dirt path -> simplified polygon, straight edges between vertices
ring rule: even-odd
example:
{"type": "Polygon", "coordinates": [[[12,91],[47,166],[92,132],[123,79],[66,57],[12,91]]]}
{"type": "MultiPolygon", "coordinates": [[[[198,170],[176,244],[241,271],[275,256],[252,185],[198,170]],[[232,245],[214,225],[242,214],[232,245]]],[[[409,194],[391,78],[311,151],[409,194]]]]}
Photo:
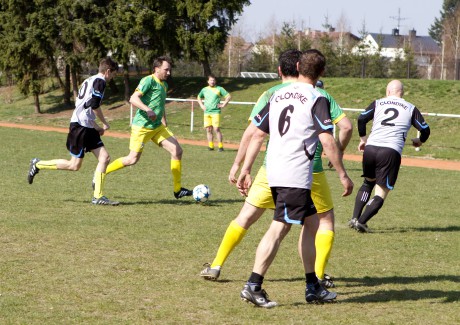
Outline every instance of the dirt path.
{"type": "MultiPolygon", "coordinates": [[[[405,166],[437,169],[446,170],[453,170],[460,171],[460,161],[453,161],[433,159],[416,158],[402,157],[402,165],[405,166]]],[[[64,133],[68,132],[68,128],[53,127],[34,125],[20,124],[4,122],[0,122],[0,127],[6,127],[11,128],[44,131],[50,131],[64,133]]],[[[207,142],[203,141],[184,139],[179,138],[180,143],[192,145],[207,146],[207,142]]],[[[107,131],[105,136],[120,138],[129,138],[130,135],[126,133],[107,131]]],[[[344,157],[345,160],[360,162],[363,156],[359,155],[345,154],[344,157]]],[[[239,144],[230,143],[226,143],[225,147],[233,149],[238,149],[239,144]]]]}

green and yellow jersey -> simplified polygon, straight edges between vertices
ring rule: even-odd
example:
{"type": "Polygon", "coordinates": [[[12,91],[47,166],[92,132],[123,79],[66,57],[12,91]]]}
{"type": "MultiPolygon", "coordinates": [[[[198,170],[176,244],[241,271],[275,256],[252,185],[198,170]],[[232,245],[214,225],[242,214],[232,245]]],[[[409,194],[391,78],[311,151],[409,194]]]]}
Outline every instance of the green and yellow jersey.
{"type": "Polygon", "coordinates": [[[162,122],[161,121],[164,115],[165,107],[165,103],[168,87],[167,83],[158,79],[154,74],[142,78],[136,89],[136,91],[142,92],[141,101],[153,111],[154,111],[157,117],[154,122],[150,119],[145,111],[138,109],[132,123],[135,126],[141,127],[149,129],[154,129],[160,126],[162,122]]]}
{"type": "Polygon", "coordinates": [[[223,87],[217,86],[212,87],[208,86],[202,89],[198,95],[198,97],[202,99],[204,98],[205,114],[219,114],[222,110],[216,106],[220,103],[221,99],[224,99],[230,95],[223,87]]]}
{"type": "MultiPolygon", "coordinates": [[[[335,126],[338,122],[346,116],[341,108],[334,99],[328,92],[321,88],[315,87],[319,92],[329,100],[330,104],[330,113],[332,122],[335,126]]],[[[322,156],[323,148],[321,142],[319,142],[315,153],[313,167],[313,173],[323,172],[323,166],[321,156],[322,156]]]]}

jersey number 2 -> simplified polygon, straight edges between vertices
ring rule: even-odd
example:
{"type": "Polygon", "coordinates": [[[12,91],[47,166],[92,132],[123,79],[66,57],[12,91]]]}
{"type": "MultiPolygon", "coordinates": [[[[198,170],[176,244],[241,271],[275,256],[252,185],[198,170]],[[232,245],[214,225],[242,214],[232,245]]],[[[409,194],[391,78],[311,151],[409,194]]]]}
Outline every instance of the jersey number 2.
{"type": "Polygon", "coordinates": [[[393,108],[389,108],[383,112],[387,115],[391,113],[393,114],[393,115],[385,119],[381,122],[382,125],[387,126],[395,126],[395,124],[393,123],[388,123],[391,121],[395,119],[399,116],[399,113],[397,109],[393,108]]]}

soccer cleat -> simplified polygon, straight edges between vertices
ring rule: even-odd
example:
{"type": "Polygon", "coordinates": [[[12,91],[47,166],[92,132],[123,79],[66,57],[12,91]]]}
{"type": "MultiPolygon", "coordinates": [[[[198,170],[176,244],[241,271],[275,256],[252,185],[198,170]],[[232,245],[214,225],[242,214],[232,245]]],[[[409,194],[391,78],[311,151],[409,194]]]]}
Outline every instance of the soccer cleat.
{"type": "Polygon", "coordinates": [[[208,147],[208,151],[214,151],[214,148],[208,147]]]}
{"type": "Polygon", "coordinates": [[[181,188],[178,192],[174,192],[174,195],[176,199],[179,199],[185,196],[191,196],[193,195],[193,191],[185,188],[181,188]]]}
{"type": "Polygon", "coordinates": [[[30,162],[30,165],[28,175],[28,183],[32,185],[35,175],[39,173],[39,168],[35,164],[41,160],[37,158],[33,158],[30,162]]]}
{"type": "Polygon", "coordinates": [[[219,147],[218,152],[223,152],[224,150],[224,148],[220,148],[219,147]]]}
{"type": "Polygon", "coordinates": [[[333,277],[325,273],[324,274],[324,279],[333,281],[335,279],[333,277]]]}
{"type": "Polygon", "coordinates": [[[325,274],[324,279],[319,279],[318,277],[318,280],[323,287],[326,288],[334,288],[335,286],[335,285],[331,278],[327,279],[326,276],[325,274]]]}
{"type": "Polygon", "coordinates": [[[359,232],[362,233],[372,233],[371,229],[366,225],[368,224],[362,224],[357,221],[356,222],[354,226],[354,229],[359,232]]]}
{"type": "Polygon", "coordinates": [[[349,220],[348,224],[349,228],[355,229],[355,225],[357,221],[357,219],[355,218],[353,218],[349,220]]]}
{"type": "Polygon", "coordinates": [[[108,197],[103,196],[99,198],[94,198],[93,196],[92,203],[92,204],[99,205],[108,205],[115,206],[119,205],[119,202],[115,201],[112,201],[107,198],[108,197]]]}
{"type": "Polygon", "coordinates": [[[306,288],[305,296],[307,303],[315,303],[334,302],[337,296],[338,295],[334,292],[330,292],[326,289],[320,285],[318,289],[315,288],[315,285],[312,285],[308,284],[306,288]]]}
{"type": "Polygon", "coordinates": [[[267,308],[272,308],[278,305],[277,304],[277,303],[268,299],[268,295],[264,289],[262,289],[259,291],[253,291],[248,284],[246,284],[240,294],[241,299],[249,303],[251,303],[258,307],[267,308]]]}
{"type": "Polygon", "coordinates": [[[220,273],[220,269],[211,268],[211,265],[208,263],[206,263],[202,266],[206,267],[200,272],[200,276],[202,277],[206,280],[216,281],[219,277],[220,273]]]}

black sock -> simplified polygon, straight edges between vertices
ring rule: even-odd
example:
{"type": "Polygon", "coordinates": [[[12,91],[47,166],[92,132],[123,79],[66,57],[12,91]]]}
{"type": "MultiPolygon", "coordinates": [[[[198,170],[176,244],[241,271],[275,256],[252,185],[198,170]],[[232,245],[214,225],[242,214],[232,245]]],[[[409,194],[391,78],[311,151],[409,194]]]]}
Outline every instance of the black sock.
{"type": "Polygon", "coordinates": [[[315,272],[310,272],[312,273],[307,273],[305,274],[307,286],[312,285],[316,288],[314,289],[319,289],[319,284],[318,279],[315,272]]]}
{"type": "Polygon", "coordinates": [[[376,183],[375,181],[369,182],[371,181],[364,180],[364,181],[356,196],[355,200],[355,204],[353,214],[353,218],[355,219],[359,219],[362,212],[362,211],[366,205],[370,198],[370,196],[374,187],[376,183]]]}
{"type": "Polygon", "coordinates": [[[365,210],[361,216],[359,217],[358,222],[362,224],[366,224],[372,217],[378,213],[379,209],[383,206],[384,200],[384,199],[379,196],[374,196],[367,206],[365,210]]]}
{"type": "Polygon", "coordinates": [[[251,288],[254,291],[260,291],[261,289],[264,278],[263,276],[254,272],[252,272],[247,282],[247,283],[251,288]]]}

